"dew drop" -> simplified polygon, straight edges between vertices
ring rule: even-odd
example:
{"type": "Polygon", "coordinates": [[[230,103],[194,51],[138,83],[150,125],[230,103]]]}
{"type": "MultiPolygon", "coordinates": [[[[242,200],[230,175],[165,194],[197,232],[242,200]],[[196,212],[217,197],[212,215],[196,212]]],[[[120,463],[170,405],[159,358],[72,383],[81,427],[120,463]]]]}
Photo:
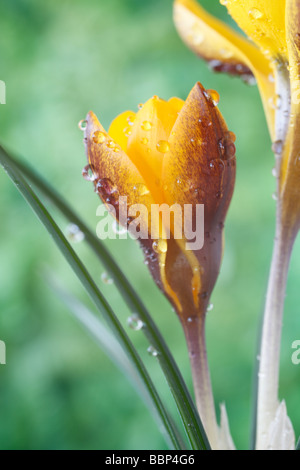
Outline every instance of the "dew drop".
{"type": "Polygon", "coordinates": [[[127,126],[129,127],[125,127],[123,131],[126,137],[130,137],[132,135],[132,131],[131,127],[127,126]]]}
{"type": "Polygon", "coordinates": [[[226,139],[231,141],[232,142],[236,142],[236,136],[234,132],[230,131],[229,130],[226,134],[226,139]]]}
{"type": "Polygon", "coordinates": [[[100,131],[95,131],[93,135],[93,139],[94,143],[99,144],[103,143],[106,139],[106,135],[104,133],[100,131]]]}
{"type": "Polygon", "coordinates": [[[149,143],[149,139],[145,137],[145,138],[142,139],[141,142],[143,145],[147,145],[149,143]]]}
{"type": "Polygon", "coordinates": [[[96,180],[96,176],[91,165],[87,165],[83,168],[82,173],[82,175],[85,180],[88,181],[92,181],[92,182],[96,180]]]}
{"type": "Polygon", "coordinates": [[[162,153],[166,153],[169,152],[170,148],[170,146],[168,142],[164,140],[161,140],[157,143],[156,147],[158,151],[162,153]]]}
{"type": "Polygon", "coordinates": [[[114,141],[112,140],[111,140],[107,143],[107,147],[111,149],[114,149],[116,145],[114,141]]]}
{"type": "Polygon", "coordinates": [[[214,105],[212,106],[216,106],[219,104],[220,100],[220,96],[218,92],[215,90],[209,89],[205,91],[204,90],[204,94],[207,99],[214,105]]]}
{"type": "Polygon", "coordinates": [[[199,31],[192,33],[192,40],[195,46],[199,45],[203,43],[205,39],[205,35],[200,31],[199,31]]]}
{"type": "Polygon", "coordinates": [[[212,303],[210,303],[207,308],[207,312],[211,312],[213,310],[214,306],[212,303]]]}
{"type": "Polygon", "coordinates": [[[273,193],[272,196],[272,198],[274,201],[278,201],[278,197],[277,193],[273,193]]]}
{"type": "Polygon", "coordinates": [[[143,103],[139,103],[138,105],[138,109],[141,110],[143,108],[144,104],[143,103]]]}
{"type": "Polygon", "coordinates": [[[96,191],[97,192],[101,193],[103,195],[110,195],[114,194],[114,195],[118,194],[118,190],[116,186],[109,178],[101,178],[98,182],[97,184],[96,191]]]}
{"type": "Polygon", "coordinates": [[[152,345],[148,347],[147,351],[149,355],[153,357],[157,357],[159,354],[159,353],[152,345]]]}
{"type": "Polygon", "coordinates": [[[153,250],[157,253],[160,254],[166,253],[168,248],[167,240],[161,239],[157,240],[155,240],[152,245],[153,250]]]}
{"type": "Polygon", "coordinates": [[[275,96],[270,98],[269,101],[269,105],[272,109],[276,110],[280,110],[282,106],[282,99],[281,95],[277,95],[275,96]]]}
{"type": "Polygon", "coordinates": [[[210,169],[215,170],[213,171],[218,171],[222,173],[224,172],[225,168],[225,164],[223,160],[219,159],[215,159],[215,160],[210,161],[209,165],[210,169]]]}
{"type": "Polygon", "coordinates": [[[136,116],[132,115],[131,115],[127,117],[127,121],[129,126],[133,126],[135,122],[136,118],[136,116]]]}
{"type": "Polygon", "coordinates": [[[139,196],[144,196],[149,194],[150,192],[148,188],[145,184],[141,183],[137,184],[136,184],[133,189],[139,196]]]}
{"type": "Polygon", "coordinates": [[[277,178],[278,174],[277,176],[277,171],[275,167],[272,169],[272,173],[273,177],[277,178]]]}
{"type": "Polygon", "coordinates": [[[218,146],[220,154],[221,157],[224,158],[226,153],[226,147],[224,139],[220,139],[218,143],[218,146]]]}
{"type": "Polygon", "coordinates": [[[144,327],[144,323],[143,322],[137,314],[133,314],[128,318],[127,323],[130,328],[135,331],[139,331],[140,330],[144,327]]]}
{"type": "Polygon", "coordinates": [[[283,145],[284,145],[282,140],[278,140],[274,142],[272,146],[272,151],[273,151],[275,155],[279,155],[281,154],[283,149],[283,145]]]}
{"type": "Polygon", "coordinates": [[[144,121],[141,125],[142,129],[145,131],[150,131],[152,129],[152,125],[150,121],[144,121]]]}
{"type": "Polygon", "coordinates": [[[101,280],[104,284],[108,285],[112,285],[114,283],[113,279],[109,276],[107,272],[103,272],[101,276],[101,280]]]}
{"type": "Polygon", "coordinates": [[[257,20],[262,19],[264,15],[262,11],[256,8],[251,8],[253,9],[250,9],[248,13],[249,13],[249,15],[252,19],[257,20]]]}
{"type": "Polygon", "coordinates": [[[78,124],[78,126],[81,131],[85,131],[85,130],[87,127],[87,121],[85,120],[81,120],[78,124]]]}
{"type": "Polygon", "coordinates": [[[227,160],[229,160],[235,157],[236,153],[236,148],[234,142],[230,142],[229,140],[226,144],[226,151],[225,156],[227,160]]]}
{"type": "Polygon", "coordinates": [[[74,243],[78,243],[82,242],[85,238],[85,236],[84,234],[76,224],[69,224],[66,229],[66,235],[69,241],[73,242],[74,243]]]}
{"type": "Polygon", "coordinates": [[[227,49],[220,49],[220,53],[224,59],[229,59],[233,56],[233,52],[231,50],[227,49]]]}

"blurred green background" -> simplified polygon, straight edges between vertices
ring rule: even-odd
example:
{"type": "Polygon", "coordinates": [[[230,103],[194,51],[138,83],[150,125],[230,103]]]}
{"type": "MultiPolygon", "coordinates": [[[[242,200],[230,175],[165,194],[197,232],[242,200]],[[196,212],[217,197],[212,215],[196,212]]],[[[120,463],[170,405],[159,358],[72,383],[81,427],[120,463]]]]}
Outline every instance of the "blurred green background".
{"type": "MultiPolygon", "coordinates": [[[[0,106],[1,143],[26,160],[63,195],[95,231],[97,222],[96,209],[99,203],[91,187],[80,175],[85,162],[82,134],[76,125],[91,108],[106,127],[117,114],[127,109],[137,109],[137,104],[156,94],[167,99],[172,96],[185,98],[196,81],[200,80],[206,88],[216,88],[221,96],[220,108],[232,130],[237,134],[238,164],[237,184],[226,227],[226,251],[221,274],[212,299],[214,307],[208,318],[208,348],[216,403],[226,402],[234,439],[239,449],[247,449],[249,439],[252,378],[259,321],[263,305],[273,240],[275,204],[271,196],[275,189],[275,181],[271,174],[273,162],[265,120],[257,90],[226,76],[214,74],[181,43],[172,24],[172,0],[63,0],[41,1],[2,0],[0,4],[0,47],[1,67],[0,78],[7,84],[7,104],[0,106]]],[[[4,173],[0,170],[0,339],[7,344],[7,366],[0,366],[0,449],[165,449],[166,445],[152,417],[132,387],[75,320],[46,282],[45,271],[51,269],[62,287],[74,293],[93,309],[92,305],[46,232],[4,173]]],[[[177,318],[150,278],[137,245],[132,240],[107,243],[109,248],[147,304],[174,354],[190,387],[191,380],[186,347],[177,318]]],[[[300,366],[291,365],[292,342],[300,337],[299,301],[300,247],[298,243],[293,257],[287,295],[283,340],[280,396],[285,398],[296,432],[300,434],[299,380],[300,366]]],[[[113,285],[104,285],[100,278],[104,270],[94,259],[84,243],[75,246],[124,324],[130,313],[113,285]]],[[[161,392],[174,411],[169,392],[155,360],[147,355],[147,343],[139,332],[129,332],[161,392]]],[[[225,20],[230,21],[225,9],[217,1],[203,0],[203,4],[225,20]]]]}

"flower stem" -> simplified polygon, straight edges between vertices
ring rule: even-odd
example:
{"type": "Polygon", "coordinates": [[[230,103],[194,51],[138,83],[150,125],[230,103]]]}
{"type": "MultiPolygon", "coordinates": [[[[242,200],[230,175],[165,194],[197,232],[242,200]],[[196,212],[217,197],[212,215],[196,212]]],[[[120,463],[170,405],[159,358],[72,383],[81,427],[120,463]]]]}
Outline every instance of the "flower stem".
{"type": "Polygon", "coordinates": [[[281,219],[278,215],[275,241],[267,294],[263,325],[260,358],[258,396],[257,423],[257,441],[256,446],[257,450],[266,450],[268,446],[268,435],[270,426],[275,417],[276,412],[279,405],[278,397],[279,383],[280,355],[280,349],[285,295],[291,254],[295,238],[294,231],[287,229],[285,225],[281,223],[281,219]]]}
{"type": "Polygon", "coordinates": [[[214,401],[211,382],[210,374],[208,365],[205,334],[205,318],[201,320],[195,319],[194,321],[185,323],[184,327],[190,358],[197,408],[212,449],[214,450],[218,449],[218,427],[216,417],[214,401]]]}

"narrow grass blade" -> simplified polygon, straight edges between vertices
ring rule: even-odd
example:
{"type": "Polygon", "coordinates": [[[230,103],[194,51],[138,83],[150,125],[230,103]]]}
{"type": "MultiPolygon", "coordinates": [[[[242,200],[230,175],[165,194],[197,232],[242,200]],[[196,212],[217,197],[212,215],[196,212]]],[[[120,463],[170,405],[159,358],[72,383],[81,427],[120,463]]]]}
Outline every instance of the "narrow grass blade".
{"type": "Polygon", "coordinates": [[[47,210],[16,168],[12,167],[5,153],[0,151],[0,163],[13,182],[35,213],[53,239],[59,249],[90,296],[99,311],[104,317],[118,341],[135,367],[142,380],[147,388],[153,407],[153,411],[157,413],[159,417],[170,442],[175,449],[180,449],[180,444],[177,440],[177,431],[174,430],[173,424],[170,420],[157,392],[139,356],[119,321],[87,270],[47,210]]]}
{"type": "Polygon", "coordinates": [[[16,168],[32,182],[62,213],[69,221],[77,225],[84,234],[86,241],[99,259],[113,278],[118,289],[131,310],[138,315],[143,322],[145,326],[142,330],[146,336],[150,344],[159,352],[158,359],[172,393],[185,428],[192,449],[200,449],[209,450],[210,446],[197,410],[188,390],[184,380],[172,355],[166,343],[140,298],[104,245],[93,233],[81,219],[54,189],[40,176],[27,165],[17,160],[10,155],[0,146],[0,155],[5,156],[10,165],[16,168]]]}
{"type": "MultiPolygon", "coordinates": [[[[138,393],[146,405],[151,409],[152,404],[149,400],[149,396],[148,391],[137,372],[112,333],[106,328],[96,315],[92,312],[81,302],[74,296],[61,287],[63,282],[57,282],[57,276],[51,273],[47,273],[46,278],[48,283],[55,293],[62,301],[77,320],[96,342],[109,359],[114,363],[138,393]]],[[[184,449],[185,445],[179,432],[174,425],[174,430],[177,434],[177,440],[180,444],[180,448],[184,449]]],[[[170,415],[168,420],[171,420],[170,415]]]]}

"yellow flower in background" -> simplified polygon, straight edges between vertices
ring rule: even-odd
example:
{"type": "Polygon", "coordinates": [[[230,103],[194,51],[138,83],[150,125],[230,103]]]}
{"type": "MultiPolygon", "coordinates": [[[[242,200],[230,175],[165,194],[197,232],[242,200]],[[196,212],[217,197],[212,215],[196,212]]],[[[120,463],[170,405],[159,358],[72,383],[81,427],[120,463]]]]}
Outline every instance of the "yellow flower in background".
{"type": "MultiPolygon", "coordinates": [[[[198,362],[201,358],[200,351],[205,351],[204,322],[211,294],[218,276],[223,252],[223,232],[225,219],[234,189],[236,166],[234,136],[228,129],[218,108],[219,96],[214,90],[205,90],[199,82],[192,90],[185,102],[177,98],[165,101],[155,96],[141,106],[137,113],[129,111],[117,116],[107,133],[91,111],[86,118],[85,142],[89,165],[84,170],[84,175],[94,182],[95,189],[104,203],[113,207],[116,219],[130,231],[137,220],[142,235],[139,239],[145,254],[146,262],[155,281],[174,307],[180,319],[186,335],[193,369],[198,369],[198,362]],[[196,220],[197,209],[201,204],[204,209],[203,245],[188,250],[186,235],[174,220],[166,222],[160,211],[160,207],[178,208],[184,223],[196,220]],[[120,207],[125,196],[128,216],[125,221],[120,207]],[[141,206],[136,220],[134,215],[137,205],[141,206]],[[186,213],[187,205],[190,210],[186,213]]],[[[211,397],[207,395],[197,403],[210,440],[217,448],[218,436],[214,407],[211,397]]],[[[209,378],[205,378],[206,384],[202,384],[204,374],[197,370],[194,375],[195,389],[199,391],[199,387],[210,387],[209,378]]],[[[192,223],[196,236],[199,228],[192,223]]],[[[226,423],[223,410],[222,415],[226,423]]]]}
{"type": "Polygon", "coordinates": [[[288,236],[294,238],[300,227],[300,142],[299,131],[300,77],[300,0],[220,0],[250,40],[245,38],[221,21],[206,12],[196,0],[176,0],[174,4],[174,20],[178,31],[183,40],[195,53],[209,62],[213,69],[240,76],[249,81],[252,74],[256,79],[261,95],[276,157],[276,168],[278,179],[278,199],[284,226],[289,225],[288,236]]]}

